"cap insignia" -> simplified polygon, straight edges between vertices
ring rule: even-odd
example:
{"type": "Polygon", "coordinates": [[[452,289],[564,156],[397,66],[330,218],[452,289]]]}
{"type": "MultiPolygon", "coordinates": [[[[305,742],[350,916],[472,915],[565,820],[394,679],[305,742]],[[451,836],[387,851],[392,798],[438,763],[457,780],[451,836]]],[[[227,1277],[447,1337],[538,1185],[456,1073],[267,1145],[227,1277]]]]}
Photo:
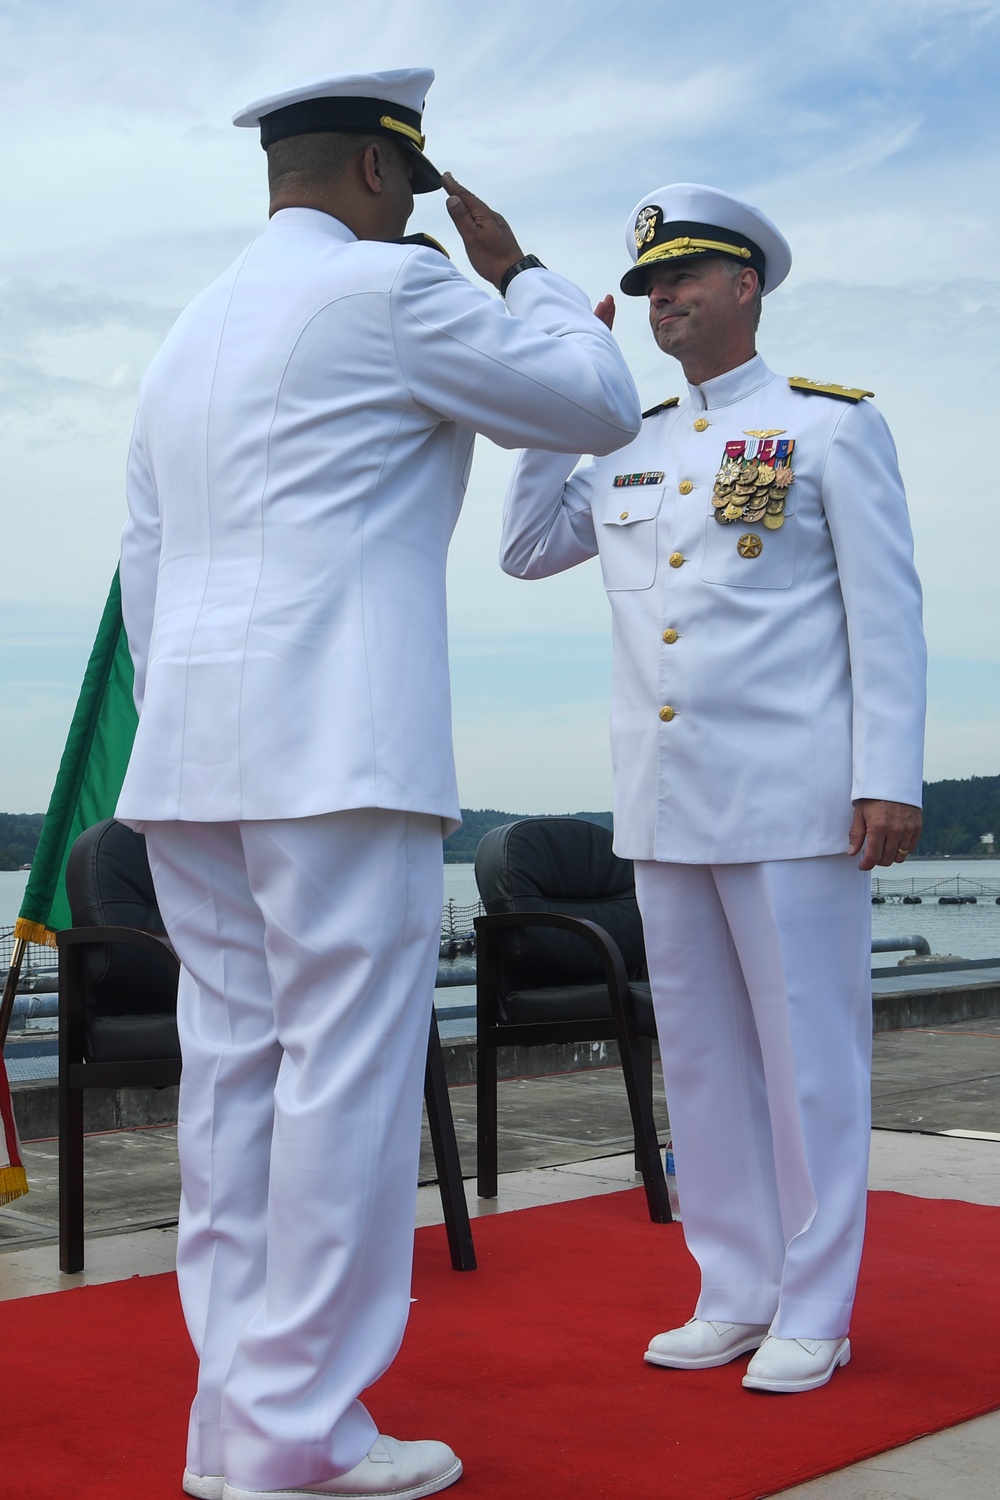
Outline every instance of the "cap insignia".
{"type": "Polygon", "coordinates": [[[643,246],[648,243],[654,238],[659,222],[662,218],[662,209],[654,205],[648,205],[640,210],[636,218],[634,232],[637,252],[641,251],[643,246]]]}

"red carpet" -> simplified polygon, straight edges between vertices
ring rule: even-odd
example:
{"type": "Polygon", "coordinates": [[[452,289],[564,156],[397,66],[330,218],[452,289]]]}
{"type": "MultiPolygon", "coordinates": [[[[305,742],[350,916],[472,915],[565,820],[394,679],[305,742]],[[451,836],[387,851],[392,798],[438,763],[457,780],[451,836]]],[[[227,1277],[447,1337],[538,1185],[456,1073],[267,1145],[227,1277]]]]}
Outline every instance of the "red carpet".
{"type": "MultiPolygon", "coordinates": [[[[403,1350],[391,1372],[366,1398],[381,1427],[399,1437],[443,1437],[460,1452],[467,1468],[455,1500],[621,1500],[634,1496],[681,1500],[752,1500],[1000,1406],[1000,1208],[872,1194],[869,1238],[853,1329],[854,1361],[819,1392],[781,1398],[742,1391],[743,1360],[713,1371],[680,1373],[650,1368],[639,1357],[650,1336],[690,1315],[696,1277],[677,1228],[650,1225],[639,1190],[497,1216],[474,1224],[480,1271],[462,1276],[450,1271],[442,1229],[419,1231],[412,1315],[403,1350]]],[[[4,1303],[2,1490],[7,1500],[133,1500],[179,1500],[185,1420],[194,1372],[172,1277],[161,1276],[4,1303]]]]}

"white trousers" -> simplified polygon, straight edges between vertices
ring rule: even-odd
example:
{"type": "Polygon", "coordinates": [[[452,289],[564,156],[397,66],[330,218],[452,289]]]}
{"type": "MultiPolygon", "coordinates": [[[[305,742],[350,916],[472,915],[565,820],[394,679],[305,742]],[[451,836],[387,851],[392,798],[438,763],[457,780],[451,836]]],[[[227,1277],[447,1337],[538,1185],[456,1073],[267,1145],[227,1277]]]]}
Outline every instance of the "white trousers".
{"type": "Polygon", "coordinates": [[[775,862],[703,866],[638,861],[634,866],[662,1057],[685,1239],[702,1272],[698,1318],[770,1325],[777,1337],[838,1338],[848,1330],[863,1242],[870,1135],[871,995],[870,976],[870,877],[857,869],[856,857],[845,855],[775,862]]]}
{"type": "Polygon", "coordinates": [[[184,1064],[178,1113],[182,1190],[177,1274],[185,1317],[201,1365],[189,1429],[188,1466],[199,1474],[224,1474],[235,1485],[264,1490],[314,1483],[351,1469],[369,1450],[377,1429],[357,1396],[389,1366],[402,1340],[409,1304],[423,1078],[439,941],[442,888],[441,820],[423,815],[364,809],[286,821],[143,824],[161,916],[182,963],[177,1015],[184,1064]]]}

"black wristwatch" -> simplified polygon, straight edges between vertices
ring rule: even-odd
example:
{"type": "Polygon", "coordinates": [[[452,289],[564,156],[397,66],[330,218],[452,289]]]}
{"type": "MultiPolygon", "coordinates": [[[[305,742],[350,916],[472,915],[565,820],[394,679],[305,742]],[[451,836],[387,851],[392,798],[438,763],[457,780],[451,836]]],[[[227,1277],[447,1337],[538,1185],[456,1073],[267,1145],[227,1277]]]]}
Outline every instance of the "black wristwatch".
{"type": "Polygon", "coordinates": [[[512,265],[505,273],[499,285],[500,296],[505,296],[511,281],[521,272],[530,268],[546,268],[536,255],[527,255],[512,265]]]}

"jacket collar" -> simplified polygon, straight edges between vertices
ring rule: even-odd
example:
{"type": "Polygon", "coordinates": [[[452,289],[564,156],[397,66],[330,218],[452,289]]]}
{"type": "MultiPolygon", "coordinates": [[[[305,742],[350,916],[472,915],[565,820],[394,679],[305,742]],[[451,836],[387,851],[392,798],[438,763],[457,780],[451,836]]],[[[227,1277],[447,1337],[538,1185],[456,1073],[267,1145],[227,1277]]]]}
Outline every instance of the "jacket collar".
{"type": "Polygon", "coordinates": [[[693,409],[704,410],[721,407],[737,402],[762,387],[775,377],[760,356],[755,354],[751,360],[706,382],[699,386],[688,383],[689,400],[693,409]]]}
{"type": "Polygon", "coordinates": [[[292,226],[311,229],[345,243],[355,242],[357,237],[342,221],[320,210],[304,207],[289,207],[278,211],[269,219],[269,229],[281,229],[292,226]]]}

